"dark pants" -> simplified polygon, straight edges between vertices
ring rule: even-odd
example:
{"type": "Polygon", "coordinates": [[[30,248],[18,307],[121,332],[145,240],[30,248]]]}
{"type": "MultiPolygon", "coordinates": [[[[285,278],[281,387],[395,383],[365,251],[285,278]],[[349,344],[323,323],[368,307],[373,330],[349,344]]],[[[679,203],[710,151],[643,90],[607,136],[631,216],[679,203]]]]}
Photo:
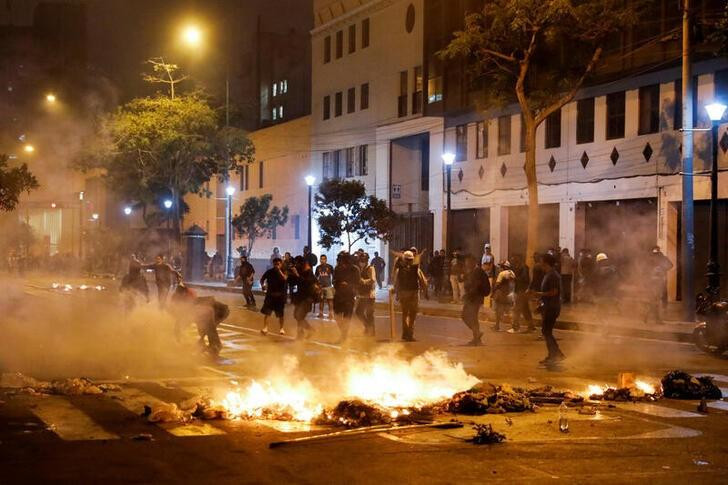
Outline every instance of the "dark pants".
{"type": "Polygon", "coordinates": [[[365,335],[375,336],[374,315],[374,298],[359,297],[357,302],[356,313],[357,316],[364,325],[365,335]]]}
{"type": "Polygon", "coordinates": [[[478,316],[482,302],[483,301],[468,301],[466,300],[463,305],[461,317],[465,324],[471,329],[473,336],[473,341],[479,341],[481,336],[480,327],[478,316]]]}
{"type": "Polygon", "coordinates": [[[513,328],[516,329],[520,328],[520,320],[521,316],[525,319],[528,325],[528,329],[531,330],[534,328],[533,320],[529,304],[529,299],[525,292],[515,293],[515,302],[513,312],[513,328]]]}
{"type": "Polygon", "coordinates": [[[382,271],[375,271],[375,275],[377,284],[380,289],[382,288],[383,284],[384,275],[382,271]]]}
{"type": "Polygon", "coordinates": [[[252,289],[252,283],[244,280],[242,284],[242,292],[246,302],[246,306],[255,306],[256,304],[252,289]]]}
{"type": "Polygon", "coordinates": [[[304,331],[311,330],[311,325],[307,322],[306,317],[311,310],[312,306],[312,300],[304,300],[296,302],[294,308],[294,317],[297,322],[297,338],[303,338],[304,334],[304,331]]]}
{"type": "Polygon", "coordinates": [[[557,319],[560,313],[560,308],[544,308],[542,316],[542,334],[545,340],[548,352],[548,358],[561,357],[563,354],[560,349],[556,340],[553,335],[553,331],[557,319]]]}
{"type": "Polygon", "coordinates": [[[564,274],[561,276],[562,282],[562,297],[564,303],[571,303],[572,299],[572,287],[573,275],[569,274],[564,274]]]}
{"type": "Polygon", "coordinates": [[[415,322],[418,311],[418,291],[400,291],[399,298],[402,311],[402,340],[411,340],[413,337],[415,322]]]}
{"type": "Polygon", "coordinates": [[[206,336],[208,343],[207,347],[211,353],[217,356],[222,348],[222,344],[217,329],[217,324],[213,310],[208,307],[200,307],[197,311],[197,320],[196,324],[200,338],[199,343],[205,347],[204,340],[206,336]]]}
{"type": "Polygon", "coordinates": [[[433,277],[434,285],[433,283],[435,295],[439,296],[440,295],[442,291],[443,281],[443,276],[440,274],[433,274],[432,279],[433,277]]]}
{"type": "Polygon", "coordinates": [[[170,290],[170,284],[157,283],[158,299],[160,308],[164,309],[166,305],[167,298],[170,290]]]}

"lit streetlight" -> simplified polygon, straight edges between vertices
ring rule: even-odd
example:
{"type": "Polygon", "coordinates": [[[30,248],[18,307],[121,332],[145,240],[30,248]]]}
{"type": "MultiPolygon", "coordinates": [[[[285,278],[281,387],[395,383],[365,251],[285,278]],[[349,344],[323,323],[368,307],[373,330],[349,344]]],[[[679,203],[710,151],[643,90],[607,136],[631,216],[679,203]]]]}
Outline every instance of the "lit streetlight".
{"type": "Polygon", "coordinates": [[[30,144],[26,144],[23,148],[24,152],[30,154],[34,153],[35,149],[35,147],[34,146],[30,144]]]}
{"type": "Polygon", "coordinates": [[[452,166],[456,158],[454,153],[450,152],[444,152],[442,155],[442,159],[446,169],[447,194],[446,195],[446,245],[447,251],[452,251],[450,236],[451,232],[450,227],[452,222],[451,213],[451,178],[452,166]]]}
{"type": "Polygon", "coordinates": [[[51,208],[56,208],[57,206],[55,202],[51,203],[51,208]]]}
{"type": "Polygon", "coordinates": [[[56,95],[52,93],[48,93],[45,97],[46,101],[50,104],[54,104],[57,100],[57,99],[56,95]]]}
{"type": "Polygon", "coordinates": [[[93,213],[92,216],[91,216],[94,221],[98,221],[100,216],[99,215],[98,213],[93,213]]]}
{"type": "Polygon", "coordinates": [[[124,214],[128,216],[131,215],[132,211],[132,208],[128,206],[125,206],[123,210],[124,214]]]}
{"type": "Polygon", "coordinates": [[[201,45],[203,36],[202,31],[197,25],[191,24],[184,27],[182,31],[182,39],[184,43],[192,47],[197,47],[201,45]]]}
{"type": "Polygon", "coordinates": [[[709,257],[706,274],[708,282],[707,291],[712,299],[716,302],[720,297],[720,278],[721,274],[718,256],[719,249],[718,242],[718,128],[727,106],[723,104],[715,102],[705,106],[705,108],[711,121],[712,147],[712,161],[710,177],[711,181],[710,216],[710,236],[709,257]]]}
{"type": "Polygon", "coordinates": [[[305,178],[306,185],[308,186],[308,232],[307,239],[308,247],[312,252],[312,188],[315,183],[316,179],[313,175],[307,175],[305,178]]]}
{"type": "Polygon", "coordinates": [[[225,274],[227,279],[233,279],[234,277],[233,271],[234,271],[232,248],[232,202],[232,198],[235,192],[235,187],[231,185],[228,185],[225,190],[227,195],[226,200],[225,234],[226,240],[226,257],[225,274]]]}
{"type": "Polygon", "coordinates": [[[163,201],[163,204],[164,208],[169,209],[171,208],[173,204],[172,200],[168,199],[167,199],[163,201]]]}

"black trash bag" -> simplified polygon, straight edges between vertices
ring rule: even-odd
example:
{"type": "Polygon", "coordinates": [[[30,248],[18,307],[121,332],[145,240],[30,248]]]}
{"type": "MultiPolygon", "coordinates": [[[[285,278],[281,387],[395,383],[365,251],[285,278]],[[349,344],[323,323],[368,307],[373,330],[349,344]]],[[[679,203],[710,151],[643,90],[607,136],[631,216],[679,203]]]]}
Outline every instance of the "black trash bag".
{"type": "Polygon", "coordinates": [[[661,380],[664,397],[675,399],[707,399],[716,400],[722,398],[722,392],[713,382],[712,377],[707,376],[695,377],[685,372],[678,370],[674,370],[665,375],[661,380]]]}

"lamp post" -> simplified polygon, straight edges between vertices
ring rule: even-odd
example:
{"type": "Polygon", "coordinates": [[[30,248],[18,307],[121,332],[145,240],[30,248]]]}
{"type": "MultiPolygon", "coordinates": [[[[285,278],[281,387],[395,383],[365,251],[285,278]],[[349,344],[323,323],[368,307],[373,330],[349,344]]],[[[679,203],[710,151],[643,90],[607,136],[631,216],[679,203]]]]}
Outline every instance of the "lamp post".
{"type": "Polygon", "coordinates": [[[309,250],[313,251],[312,246],[312,188],[316,180],[315,176],[309,175],[305,177],[305,181],[308,187],[308,228],[307,243],[309,250]]]}
{"type": "Polygon", "coordinates": [[[235,192],[235,187],[228,185],[225,190],[227,195],[226,200],[225,232],[226,244],[226,252],[225,275],[227,279],[234,279],[233,269],[232,240],[232,198],[235,192]]]}
{"type": "Polygon", "coordinates": [[[711,297],[717,300],[720,296],[720,267],[718,259],[718,149],[718,129],[721,120],[726,109],[726,105],[718,103],[713,103],[706,106],[706,110],[711,121],[712,155],[712,161],[710,177],[711,183],[710,214],[710,236],[709,257],[706,276],[708,281],[707,291],[711,297]]]}
{"type": "Polygon", "coordinates": [[[446,251],[452,251],[450,238],[451,232],[450,228],[451,222],[451,178],[452,166],[455,160],[455,154],[450,152],[446,152],[442,154],[442,159],[446,169],[446,183],[447,187],[446,202],[447,213],[446,218],[446,251]]]}

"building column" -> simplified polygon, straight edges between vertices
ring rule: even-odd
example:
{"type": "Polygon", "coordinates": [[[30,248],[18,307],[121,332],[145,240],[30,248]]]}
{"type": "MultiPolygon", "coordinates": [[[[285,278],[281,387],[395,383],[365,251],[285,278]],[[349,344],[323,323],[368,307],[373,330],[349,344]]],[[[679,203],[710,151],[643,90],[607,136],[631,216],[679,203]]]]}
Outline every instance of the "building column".
{"type": "Polygon", "coordinates": [[[433,214],[433,249],[440,249],[444,248],[451,252],[453,248],[447,248],[447,224],[448,226],[446,204],[445,173],[443,166],[442,156],[444,145],[444,137],[443,135],[444,125],[440,125],[439,127],[429,132],[430,141],[429,145],[430,149],[429,160],[430,174],[429,193],[429,209],[433,214]]]}
{"type": "Polygon", "coordinates": [[[508,218],[509,212],[507,206],[491,206],[490,211],[490,241],[493,254],[496,261],[501,261],[508,257],[508,218]]]}
{"type": "Polygon", "coordinates": [[[574,258],[576,248],[575,247],[576,221],[576,203],[571,202],[559,203],[559,245],[562,249],[566,247],[574,258]]]}

